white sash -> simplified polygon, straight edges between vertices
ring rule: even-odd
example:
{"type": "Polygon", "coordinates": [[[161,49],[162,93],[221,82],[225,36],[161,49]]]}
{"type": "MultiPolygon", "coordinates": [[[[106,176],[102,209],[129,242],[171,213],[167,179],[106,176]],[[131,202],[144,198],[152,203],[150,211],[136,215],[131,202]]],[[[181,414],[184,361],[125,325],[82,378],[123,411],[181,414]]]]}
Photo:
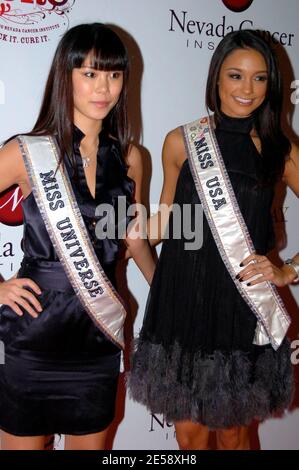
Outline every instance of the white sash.
{"type": "Polygon", "coordinates": [[[75,292],[86,311],[104,334],[120,348],[124,348],[123,328],[126,312],[121,299],[105,274],[97,258],[75,198],[68,176],[62,165],[58,165],[59,158],[55,140],[50,136],[19,136],[18,140],[31,183],[34,196],[51,240],[67,276],[75,292]]]}
{"type": "Polygon", "coordinates": [[[273,285],[266,281],[250,287],[235,278],[240,270],[240,262],[255,251],[252,241],[241,213],[226,170],[209,117],[206,117],[183,126],[183,132],[187,153],[194,182],[209,225],[222,259],[238,290],[241,295],[258,319],[253,343],[259,345],[271,344],[276,351],[282,342],[290,324],[290,319],[281,299],[273,285]]]}

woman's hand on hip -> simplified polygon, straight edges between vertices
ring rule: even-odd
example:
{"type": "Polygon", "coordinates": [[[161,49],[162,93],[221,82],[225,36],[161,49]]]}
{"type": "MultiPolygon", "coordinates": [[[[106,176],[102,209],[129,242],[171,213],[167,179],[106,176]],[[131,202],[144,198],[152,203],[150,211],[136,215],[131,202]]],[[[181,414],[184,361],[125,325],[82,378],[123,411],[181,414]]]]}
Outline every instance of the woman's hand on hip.
{"type": "Polygon", "coordinates": [[[42,308],[40,303],[34,294],[40,295],[41,291],[39,287],[33,280],[26,278],[13,278],[11,279],[0,283],[0,303],[8,306],[18,315],[22,317],[23,313],[20,307],[21,307],[28,312],[31,316],[35,318],[38,316],[37,312],[41,312],[42,308]]]}
{"type": "Polygon", "coordinates": [[[268,281],[274,284],[278,287],[282,287],[291,283],[294,279],[294,274],[288,266],[284,265],[280,268],[274,265],[266,256],[255,254],[253,254],[243,260],[240,266],[246,266],[238,274],[236,277],[240,282],[246,282],[250,286],[258,284],[263,282],[268,281]]]}

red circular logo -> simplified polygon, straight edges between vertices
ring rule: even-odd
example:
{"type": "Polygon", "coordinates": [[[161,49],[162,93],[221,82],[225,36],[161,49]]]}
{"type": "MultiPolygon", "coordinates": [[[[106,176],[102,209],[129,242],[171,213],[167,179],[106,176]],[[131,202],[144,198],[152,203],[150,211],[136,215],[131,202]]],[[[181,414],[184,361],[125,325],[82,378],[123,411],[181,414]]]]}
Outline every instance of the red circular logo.
{"type": "Polygon", "coordinates": [[[232,11],[237,12],[242,12],[249,8],[253,1],[254,0],[222,0],[225,6],[232,11]]]}
{"type": "Polygon", "coordinates": [[[15,226],[23,224],[23,215],[21,203],[23,196],[19,187],[15,186],[0,194],[0,222],[6,225],[11,226],[15,226]]]}

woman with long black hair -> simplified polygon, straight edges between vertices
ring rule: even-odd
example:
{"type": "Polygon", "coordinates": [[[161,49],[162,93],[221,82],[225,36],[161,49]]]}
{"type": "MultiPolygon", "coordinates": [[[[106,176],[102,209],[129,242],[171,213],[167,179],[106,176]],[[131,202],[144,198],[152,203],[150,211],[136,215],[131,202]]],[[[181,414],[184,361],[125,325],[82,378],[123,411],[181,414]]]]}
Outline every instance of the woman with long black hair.
{"type": "Polygon", "coordinates": [[[0,192],[14,184],[19,184],[23,194],[24,232],[23,242],[24,258],[16,278],[0,283],[0,338],[5,347],[5,363],[0,366],[0,421],[2,449],[43,449],[46,435],[57,433],[66,434],[65,449],[103,449],[108,426],[113,419],[120,362],[120,352],[124,345],[123,330],[125,315],[124,306],[115,288],[115,266],[122,239],[126,240],[135,260],[150,284],[155,265],[147,240],[130,238],[128,223],[134,224],[127,215],[127,208],[134,202],[140,202],[142,171],[141,157],[137,148],[130,144],[127,116],[127,87],[129,64],[126,50],[118,35],[105,25],[96,23],[76,26],[65,34],[58,45],[50,71],[39,116],[31,133],[11,139],[0,151],[0,192]],[[118,197],[125,201],[125,213],[117,219],[118,197]],[[115,237],[105,235],[108,224],[111,230],[115,228],[115,237]],[[108,219],[101,208],[103,204],[110,215],[108,219]]]}
{"type": "Polygon", "coordinates": [[[175,219],[173,211],[169,219],[169,239],[165,239],[150,291],[144,322],[134,355],[129,383],[133,399],[144,404],[154,413],[162,413],[167,420],[175,423],[176,435],[180,449],[208,449],[209,429],[217,430],[218,449],[249,449],[248,426],[254,419],[264,419],[287,408],[292,400],[293,382],[289,344],[286,335],[290,321],[275,287],[290,284],[299,278],[299,254],[278,267],[266,255],[274,245],[271,213],[274,185],[281,178],[299,196],[299,151],[283,134],[280,123],[282,98],[281,76],[273,50],[258,31],[245,30],[229,33],[218,45],[211,60],[206,89],[206,107],[214,113],[172,131],[167,135],[163,149],[164,183],[160,203],[170,207],[173,203],[182,210],[191,204],[193,231],[203,230],[203,245],[198,249],[186,249],[186,239],[171,236],[175,219]],[[204,211],[203,227],[196,226],[195,207],[201,203],[204,211]]]}

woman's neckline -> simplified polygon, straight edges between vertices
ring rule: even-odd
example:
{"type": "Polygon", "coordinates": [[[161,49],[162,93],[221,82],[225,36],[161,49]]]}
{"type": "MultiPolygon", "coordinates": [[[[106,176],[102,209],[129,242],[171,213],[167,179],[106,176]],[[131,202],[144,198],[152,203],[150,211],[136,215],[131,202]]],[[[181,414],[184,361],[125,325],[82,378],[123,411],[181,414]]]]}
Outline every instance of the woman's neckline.
{"type": "Polygon", "coordinates": [[[221,130],[226,132],[246,134],[250,134],[254,126],[255,117],[252,113],[250,116],[242,117],[235,117],[229,116],[222,112],[221,111],[219,118],[216,122],[216,129],[221,130]]]}

